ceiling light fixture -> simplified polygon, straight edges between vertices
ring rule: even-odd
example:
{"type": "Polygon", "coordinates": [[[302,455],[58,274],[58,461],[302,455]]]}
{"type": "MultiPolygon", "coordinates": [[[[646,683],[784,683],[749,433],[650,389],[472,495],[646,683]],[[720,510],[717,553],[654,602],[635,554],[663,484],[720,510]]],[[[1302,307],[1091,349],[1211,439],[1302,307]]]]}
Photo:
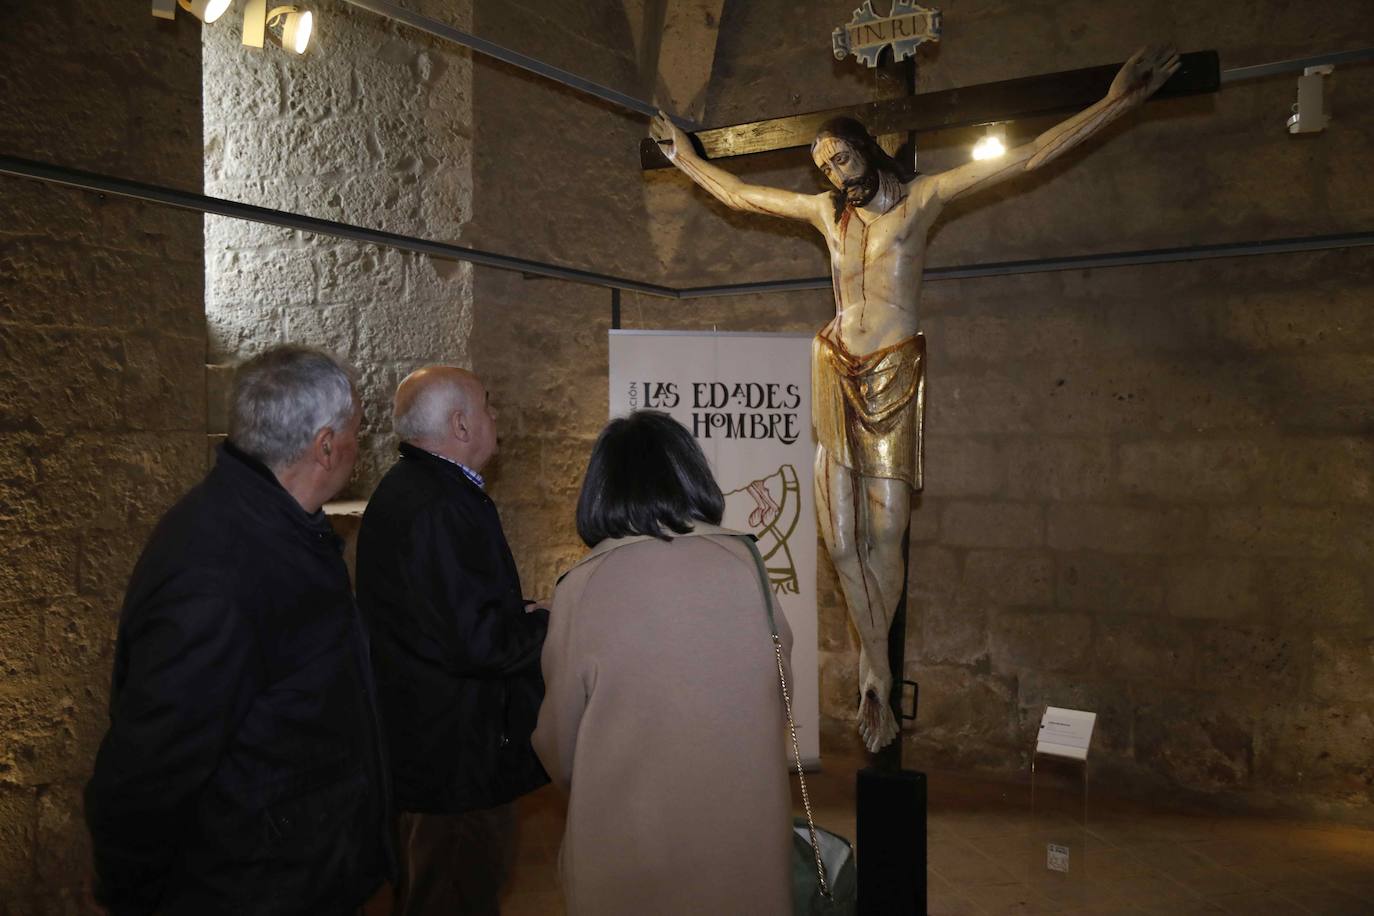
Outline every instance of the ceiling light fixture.
{"type": "Polygon", "coordinates": [[[269,31],[283,47],[298,54],[303,54],[309,45],[313,30],[313,13],[293,5],[283,5],[267,10],[267,0],[249,0],[245,10],[242,44],[253,47],[264,48],[266,35],[269,31]]]}
{"type": "Polygon", "coordinates": [[[983,137],[979,139],[972,149],[972,158],[977,161],[999,157],[1006,152],[1005,137],[1005,125],[1001,124],[988,125],[983,137]]]}

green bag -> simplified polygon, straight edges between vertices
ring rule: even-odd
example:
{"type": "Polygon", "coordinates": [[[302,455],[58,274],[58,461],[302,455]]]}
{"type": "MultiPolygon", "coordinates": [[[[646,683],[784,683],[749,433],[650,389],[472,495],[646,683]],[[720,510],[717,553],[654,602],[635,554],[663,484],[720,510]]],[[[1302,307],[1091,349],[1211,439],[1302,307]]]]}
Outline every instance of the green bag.
{"type": "Polygon", "coordinates": [[[829,878],[829,898],[821,891],[811,837],[812,825],[803,817],[794,818],[792,869],[792,882],[794,898],[794,913],[798,916],[852,916],[856,910],[856,870],[852,845],[843,837],[821,828],[814,828],[825,873],[829,878]]]}
{"type": "Polygon", "coordinates": [[[793,821],[792,881],[794,902],[793,911],[796,916],[855,916],[857,901],[857,881],[852,844],[843,837],[815,826],[800,757],[799,747],[785,671],[781,643],[774,617],[767,570],[752,537],[746,537],[745,541],[753,556],[760,579],[775,652],[778,673],[806,816],[793,821]]]}

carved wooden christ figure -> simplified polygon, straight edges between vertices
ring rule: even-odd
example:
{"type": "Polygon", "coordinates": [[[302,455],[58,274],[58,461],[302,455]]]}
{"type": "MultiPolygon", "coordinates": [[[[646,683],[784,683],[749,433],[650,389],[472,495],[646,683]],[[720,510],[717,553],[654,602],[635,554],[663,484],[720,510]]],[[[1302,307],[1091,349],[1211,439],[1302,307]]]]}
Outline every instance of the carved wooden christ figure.
{"type": "Polygon", "coordinates": [[[699,158],[688,138],[660,112],[651,131],[673,163],[718,200],[737,210],[810,222],[824,236],[830,252],[836,313],[813,343],[813,422],[818,442],[814,479],[820,527],[860,640],[859,730],[870,752],[886,746],[899,732],[889,704],[893,676],[887,661],[888,634],[904,580],[903,539],[910,522],[911,493],[922,486],[921,450],[925,355],[918,311],[927,233],[947,202],[1053,160],[1148,98],[1178,69],[1178,58],[1171,48],[1138,51],[1121,69],[1103,100],[998,158],[974,161],[938,174],[917,175],[884,152],[860,123],[838,118],[821,127],[811,147],[813,160],[836,190],[814,196],[751,184],[699,158]]]}

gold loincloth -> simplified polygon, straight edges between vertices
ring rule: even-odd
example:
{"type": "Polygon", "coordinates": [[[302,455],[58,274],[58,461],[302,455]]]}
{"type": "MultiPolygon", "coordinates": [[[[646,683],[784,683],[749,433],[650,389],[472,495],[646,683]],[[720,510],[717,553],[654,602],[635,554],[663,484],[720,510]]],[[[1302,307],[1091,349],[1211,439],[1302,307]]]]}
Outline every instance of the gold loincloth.
{"type": "Polygon", "coordinates": [[[859,357],[821,333],[813,340],[812,387],[812,414],[817,441],[838,464],[856,470],[861,476],[904,480],[916,491],[923,487],[923,431],[926,348],[923,334],[917,334],[896,344],[859,357]]]}

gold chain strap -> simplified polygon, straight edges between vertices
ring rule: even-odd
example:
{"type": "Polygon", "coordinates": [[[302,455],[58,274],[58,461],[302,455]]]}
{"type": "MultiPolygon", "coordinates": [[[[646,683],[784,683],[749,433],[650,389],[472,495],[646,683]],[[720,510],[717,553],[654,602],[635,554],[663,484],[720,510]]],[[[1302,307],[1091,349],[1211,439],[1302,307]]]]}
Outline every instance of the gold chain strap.
{"type": "Polygon", "coordinates": [[[772,636],[780,681],[804,808],[806,815],[821,893],[829,900],[831,896],[823,863],[807,787],[803,772],[796,729],[789,692],[785,675],[781,642],[778,635],[775,631],[772,636]]]}

